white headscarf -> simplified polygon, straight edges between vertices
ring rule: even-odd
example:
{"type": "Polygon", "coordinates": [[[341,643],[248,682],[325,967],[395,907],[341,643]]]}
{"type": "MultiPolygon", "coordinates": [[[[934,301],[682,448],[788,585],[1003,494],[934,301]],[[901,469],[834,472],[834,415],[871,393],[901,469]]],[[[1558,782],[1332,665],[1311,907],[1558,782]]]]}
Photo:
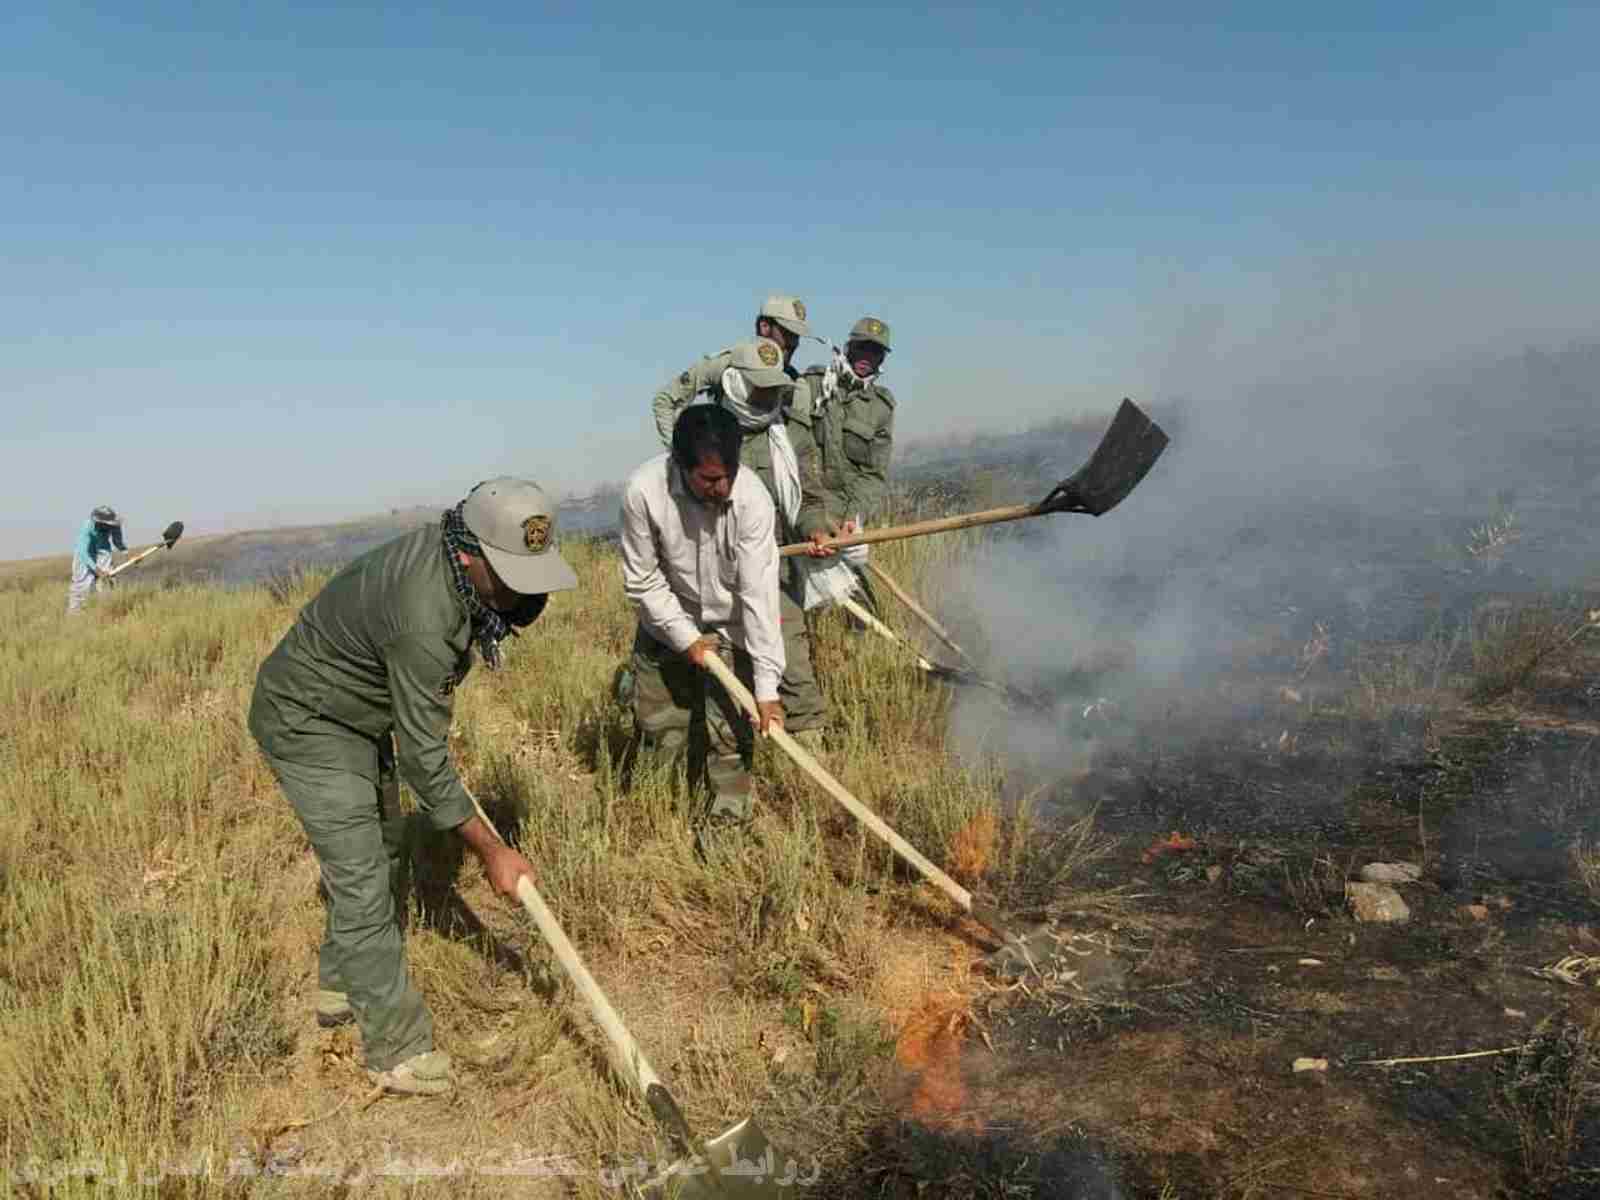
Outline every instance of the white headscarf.
{"type": "MultiPolygon", "coordinates": [[[[781,416],[781,404],[768,411],[755,410],[749,403],[750,390],[742,372],[729,367],[722,376],[722,406],[735,415],[742,429],[750,432],[765,429],[769,441],[777,503],[789,526],[794,526],[798,519],[803,497],[797,456],[781,416]]],[[[795,559],[802,583],[802,606],[809,610],[821,604],[835,603],[859,587],[859,577],[847,562],[864,563],[866,546],[844,551],[841,556],[830,560],[817,560],[801,557],[795,559]]]]}
{"type": "Polygon", "coordinates": [[[756,409],[750,403],[750,389],[742,373],[731,366],[724,371],[721,382],[722,406],[733,414],[745,432],[766,430],[772,457],[775,489],[779,507],[790,526],[797,521],[802,499],[798,461],[782,418],[781,404],[767,411],[756,409]]]}

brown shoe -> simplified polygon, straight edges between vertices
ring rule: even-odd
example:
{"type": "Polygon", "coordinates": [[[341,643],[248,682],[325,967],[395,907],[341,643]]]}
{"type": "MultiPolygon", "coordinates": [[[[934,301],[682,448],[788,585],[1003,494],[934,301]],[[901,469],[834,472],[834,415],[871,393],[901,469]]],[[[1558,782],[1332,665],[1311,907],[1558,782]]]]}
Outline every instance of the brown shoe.
{"type": "Polygon", "coordinates": [[[322,989],[318,991],[315,1007],[317,1024],[323,1028],[333,1028],[353,1022],[355,1018],[346,993],[322,989]]]}
{"type": "Polygon", "coordinates": [[[411,1057],[385,1071],[367,1070],[370,1081],[388,1092],[404,1095],[437,1095],[449,1093],[453,1088],[450,1058],[442,1052],[429,1051],[411,1057]]]}

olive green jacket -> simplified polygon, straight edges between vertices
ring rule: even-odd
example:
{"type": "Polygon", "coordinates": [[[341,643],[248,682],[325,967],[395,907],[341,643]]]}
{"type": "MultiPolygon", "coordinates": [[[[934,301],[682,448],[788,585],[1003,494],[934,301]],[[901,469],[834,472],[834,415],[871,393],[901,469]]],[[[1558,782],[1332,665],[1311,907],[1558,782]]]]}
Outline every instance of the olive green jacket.
{"type": "Polygon", "coordinates": [[[673,427],[680,412],[700,393],[719,390],[723,372],[732,365],[731,350],[723,350],[714,355],[703,358],[658,390],[652,401],[652,410],[659,438],[664,447],[670,448],[673,427]]]}
{"type": "Polygon", "coordinates": [[[451,829],[463,824],[475,811],[448,754],[454,690],[471,668],[471,623],[445,562],[440,526],[436,522],[377,547],[348,565],[308,604],[259,670],[249,716],[249,728],[266,754],[293,762],[350,771],[377,781],[376,745],[393,732],[398,770],[434,828],[451,829]]]}
{"type": "MultiPolygon", "coordinates": [[[[880,514],[887,501],[889,464],[892,456],[895,397],[888,388],[871,381],[863,387],[838,391],[813,424],[821,455],[825,504],[830,519],[836,524],[855,517],[869,518],[880,514]]],[[[807,369],[796,392],[804,391],[811,406],[821,398],[822,372],[821,367],[807,369]]]]}
{"type": "MultiPolygon", "coordinates": [[[[658,390],[652,401],[652,411],[659,438],[663,446],[670,449],[672,430],[678,416],[701,393],[720,394],[722,374],[732,365],[732,349],[725,349],[713,355],[703,358],[658,390]]],[[[784,369],[791,379],[798,379],[799,375],[792,365],[786,365],[784,369]]]]}

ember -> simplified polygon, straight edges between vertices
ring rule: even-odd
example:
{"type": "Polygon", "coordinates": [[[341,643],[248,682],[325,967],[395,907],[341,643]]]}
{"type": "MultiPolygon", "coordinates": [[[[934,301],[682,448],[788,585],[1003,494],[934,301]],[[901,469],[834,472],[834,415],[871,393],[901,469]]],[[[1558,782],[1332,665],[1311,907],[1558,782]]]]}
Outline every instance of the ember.
{"type": "Polygon", "coordinates": [[[1164,854],[1191,851],[1195,849],[1197,844],[1193,838],[1174,831],[1164,840],[1157,841],[1145,850],[1141,857],[1141,861],[1148,865],[1164,854]]]}

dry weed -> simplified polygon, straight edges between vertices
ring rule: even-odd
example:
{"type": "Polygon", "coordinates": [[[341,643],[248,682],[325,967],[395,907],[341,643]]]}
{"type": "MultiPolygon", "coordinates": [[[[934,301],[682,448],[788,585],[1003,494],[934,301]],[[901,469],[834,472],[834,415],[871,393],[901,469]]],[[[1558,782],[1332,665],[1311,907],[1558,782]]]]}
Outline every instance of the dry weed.
{"type": "MultiPolygon", "coordinates": [[[[173,1195],[250,1190],[225,1168],[241,1144],[252,1172],[305,1170],[307,1189],[363,1177],[383,1194],[498,1195],[501,1180],[470,1165],[566,1155],[587,1173],[567,1180],[576,1195],[604,1195],[596,1172],[607,1156],[666,1152],[647,1110],[604,1070],[602,1044],[521,913],[490,895],[475,864],[444,843],[418,851],[415,888],[432,905],[409,937],[410,963],[463,1078],[460,1101],[396,1124],[397,1101],[364,1107],[357,1038],[318,1034],[308,1013],[321,923],[306,840],[243,726],[257,666],[328,572],[293,573],[254,590],[132,583],[97,601],[75,624],[61,618],[66,576],[47,564],[6,574],[0,593],[0,698],[7,732],[1,767],[0,920],[0,1133],[8,1168],[48,1171],[79,1162],[105,1163],[101,1181],[153,1171],[173,1195]],[[412,1163],[465,1161],[464,1173],[381,1172],[397,1155],[412,1163]],[[204,1160],[209,1170],[173,1173],[171,1165],[204,1160]]],[[[581,583],[508,648],[505,671],[473,674],[459,692],[453,752],[471,786],[536,866],[540,889],[699,1129],[714,1130],[758,1109],[795,1152],[842,1156],[877,1102],[871,1080],[891,1048],[876,983],[885,948],[900,941],[890,918],[942,936],[937,913],[886,852],[768,746],[761,753],[759,838],[705,864],[694,857],[681,779],[665,765],[628,759],[628,719],[607,692],[634,634],[609,547],[586,543],[565,547],[581,583]]],[[[979,885],[1054,894],[1101,845],[1090,824],[1035,840],[1028,812],[1002,813],[994,769],[951,763],[943,748],[948,692],[827,615],[819,622],[817,659],[831,701],[829,769],[911,840],[979,885]]],[[[887,547],[882,561],[911,587],[962,544],[887,547]]]]}

